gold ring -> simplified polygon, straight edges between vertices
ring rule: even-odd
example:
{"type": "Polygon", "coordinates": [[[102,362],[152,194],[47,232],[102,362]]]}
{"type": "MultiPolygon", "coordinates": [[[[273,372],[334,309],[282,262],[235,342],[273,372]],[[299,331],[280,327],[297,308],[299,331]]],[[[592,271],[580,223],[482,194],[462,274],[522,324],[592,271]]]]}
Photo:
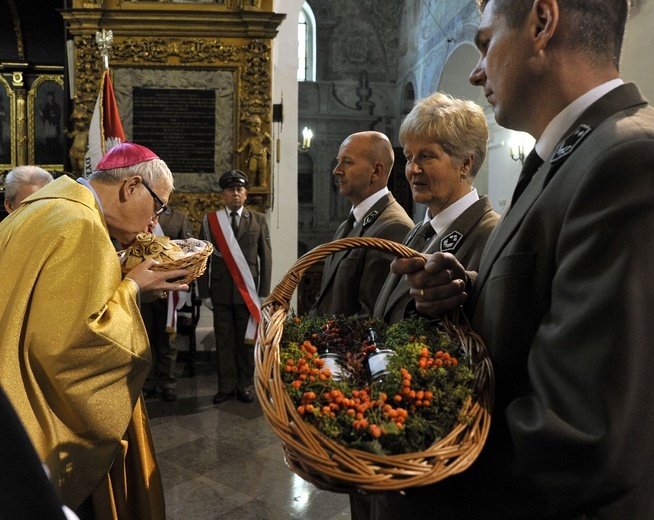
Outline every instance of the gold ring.
{"type": "Polygon", "coordinates": [[[424,289],[421,289],[420,291],[420,295],[423,296],[424,296],[425,292],[424,294],[424,289]]]}

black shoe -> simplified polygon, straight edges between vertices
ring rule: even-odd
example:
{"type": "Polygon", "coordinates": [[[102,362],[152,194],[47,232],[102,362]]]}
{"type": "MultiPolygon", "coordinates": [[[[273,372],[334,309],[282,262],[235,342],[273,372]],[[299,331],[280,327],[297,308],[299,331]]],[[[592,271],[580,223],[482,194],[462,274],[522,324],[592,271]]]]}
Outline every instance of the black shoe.
{"type": "Polygon", "coordinates": [[[237,390],[236,396],[239,401],[246,403],[252,403],[254,399],[252,393],[246,390],[247,391],[239,392],[237,390]]]}
{"type": "Polygon", "coordinates": [[[143,389],[142,391],[144,399],[147,400],[152,398],[156,396],[157,392],[156,388],[154,389],[143,389]]]}
{"type": "Polygon", "coordinates": [[[169,402],[176,401],[177,399],[177,395],[175,390],[171,388],[167,388],[163,390],[162,395],[162,399],[165,401],[169,402]]]}
{"type": "Polygon", "coordinates": [[[230,398],[230,394],[221,392],[218,392],[213,398],[213,402],[214,404],[218,404],[222,403],[226,401],[230,398]]]}

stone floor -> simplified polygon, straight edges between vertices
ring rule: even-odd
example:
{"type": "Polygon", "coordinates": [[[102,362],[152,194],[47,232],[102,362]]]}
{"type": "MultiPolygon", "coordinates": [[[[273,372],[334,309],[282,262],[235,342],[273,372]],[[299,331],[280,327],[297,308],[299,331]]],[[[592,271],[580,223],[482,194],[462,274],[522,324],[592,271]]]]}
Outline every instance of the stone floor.
{"type": "MultiPolygon", "coordinates": [[[[216,375],[209,364],[198,364],[194,378],[183,374],[178,383],[178,400],[171,403],[165,402],[156,397],[146,401],[166,496],[167,520],[293,520],[341,520],[350,518],[348,496],[320,490],[297,476],[285,465],[281,443],[268,425],[257,402],[247,404],[233,400],[217,405],[212,404],[212,398],[216,390],[216,375]]],[[[178,363],[178,372],[182,373],[183,366],[178,363]]]]}

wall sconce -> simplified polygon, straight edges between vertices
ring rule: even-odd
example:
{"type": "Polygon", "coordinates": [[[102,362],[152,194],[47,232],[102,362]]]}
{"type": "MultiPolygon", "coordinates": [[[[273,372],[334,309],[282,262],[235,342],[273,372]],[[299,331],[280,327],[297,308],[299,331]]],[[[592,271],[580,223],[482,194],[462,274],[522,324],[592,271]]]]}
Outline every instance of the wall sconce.
{"type": "Polygon", "coordinates": [[[535,141],[529,134],[522,132],[513,132],[513,134],[509,141],[509,151],[511,159],[515,161],[520,161],[523,165],[525,157],[525,150],[530,150],[533,146],[535,141]]]}
{"type": "Polygon", "coordinates": [[[300,153],[307,153],[311,145],[311,141],[313,137],[313,133],[311,129],[305,126],[302,132],[303,139],[302,143],[298,143],[298,149],[300,153]]]}

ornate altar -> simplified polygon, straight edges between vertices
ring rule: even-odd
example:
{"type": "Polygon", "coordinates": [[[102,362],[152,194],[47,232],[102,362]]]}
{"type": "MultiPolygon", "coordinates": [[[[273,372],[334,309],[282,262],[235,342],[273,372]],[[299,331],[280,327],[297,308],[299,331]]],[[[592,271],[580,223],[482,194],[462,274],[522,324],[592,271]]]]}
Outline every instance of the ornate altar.
{"type": "Polygon", "coordinates": [[[168,2],[125,0],[72,0],[72,8],[61,12],[74,39],[74,74],[75,126],[82,132],[90,120],[98,94],[103,65],[96,41],[96,31],[111,31],[113,38],[109,54],[111,77],[126,138],[150,147],[167,162],[175,178],[176,191],[171,198],[171,205],[185,211],[195,231],[199,230],[203,215],[219,207],[218,178],[225,171],[236,168],[245,171],[250,176],[249,203],[263,212],[269,207],[271,196],[270,142],[272,106],[272,85],[271,70],[272,42],[285,15],[272,12],[272,0],[241,0],[168,2]]]}

